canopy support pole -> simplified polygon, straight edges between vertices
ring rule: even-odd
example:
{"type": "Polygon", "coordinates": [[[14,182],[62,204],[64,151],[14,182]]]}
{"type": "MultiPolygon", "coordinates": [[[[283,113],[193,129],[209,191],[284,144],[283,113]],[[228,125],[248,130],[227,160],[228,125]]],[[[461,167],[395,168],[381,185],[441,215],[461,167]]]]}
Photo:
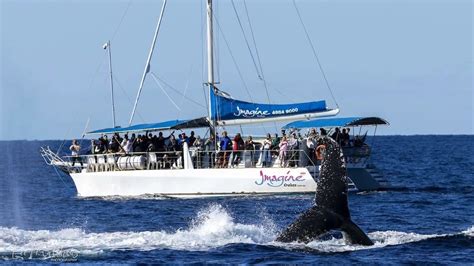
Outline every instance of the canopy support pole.
{"type": "Polygon", "coordinates": [[[133,108],[129,122],[129,126],[132,124],[136,109],[139,99],[144,83],[147,74],[150,70],[150,63],[153,53],[158,35],[165,9],[167,0],[163,0],[163,4],[162,7],[158,21],[155,32],[150,50],[142,77],[139,88],[133,108]]]}

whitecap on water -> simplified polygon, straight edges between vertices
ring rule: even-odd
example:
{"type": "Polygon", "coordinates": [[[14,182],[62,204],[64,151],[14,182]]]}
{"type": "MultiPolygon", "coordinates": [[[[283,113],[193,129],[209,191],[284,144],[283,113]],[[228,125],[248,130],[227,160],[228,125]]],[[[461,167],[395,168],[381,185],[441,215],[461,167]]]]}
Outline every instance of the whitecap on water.
{"type": "Polygon", "coordinates": [[[471,226],[470,228],[462,232],[463,234],[470,237],[474,237],[474,226],[471,226]]]}
{"type": "Polygon", "coordinates": [[[43,230],[34,231],[0,227],[0,253],[20,252],[42,250],[64,250],[71,249],[78,250],[84,254],[97,253],[107,250],[122,250],[126,249],[137,250],[149,250],[165,248],[179,250],[205,250],[226,245],[232,243],[268,243],[277,237],[275,227],[271,221],[266,220],[258,225],[236,223],[228,212],[221,205],[213,205],[199,213],[188,229],[179,229],[174,232],[156,231],[130,232],[96,233],[87,233],[83,230],[78,228],[70,228],[57,231],[43,230]]]}
{"type": "MultiPolygon", "coordinates": [[[[179,229],[173,232],[159,231],[127,232],[97,233],[87,233],[81,228],[69,228],[56,231],[42,230],[37,231],[0,227],[0,255],[15,252],[29,252],[41,250],[53,251],[57,250],[66,251],[73,251],[83,255],[96,254],[112,250],[145,250],[163,249],[203,251],[235,243],[243,243],[274,246],[289,249],[309,248],[323,252],[341,252],[403,244],[447,235],[428,235],[391,231],[379,231],[369,233],[369,237],[374,241],[375,245],[370,247],[354,245],[347,245],[344,240],[335,238],[319,241],[313,241],[307,244],[297,243],[279,243],[274,241],[278,234],[278,230],[271,219],[265,218],[257,224],[242,224],[234,221],[233,217],[221,205],[212,205],[198,213],[197,217],[192,221],[188,229],[179,229]]],[[[474,226],[461,233],[468,236],[474,236],[474,226]]]]}

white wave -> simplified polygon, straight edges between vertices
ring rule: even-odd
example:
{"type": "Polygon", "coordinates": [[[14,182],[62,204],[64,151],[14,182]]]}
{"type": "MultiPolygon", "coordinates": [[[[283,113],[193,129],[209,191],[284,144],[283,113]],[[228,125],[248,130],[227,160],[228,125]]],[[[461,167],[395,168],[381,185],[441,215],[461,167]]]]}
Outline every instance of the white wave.
{"type": "Polygon", "coordinates": [[[406,243],[415,242],[436,237],[445,236],[433,234],[431,235],[426,235],[414,233],[410,233],[394,231],[377,231],[368,234],[369,238],[374,242],[373,246],[352,245],[347,243],[344,238],[331,238],[327,240],[315,240],[306,244],[298,243],[294,242],[289,244],[275,243],[276,246],[278,246],[289,249],[305,249],[309,248],[317,251],[330,253],[339,252],[343,252],[360,250],[377,248],[381,248],[387,246],[406,244],[406,243]]]}
{"type": "Polygon", "coordinates": [[[470,237],[474,237],[474,226],[471,226],[470,228],[462,232],[463,234],[470,237]]]}
{"type": "Polygon", "coordinates": [[[410,243],[439,237],[452,236],[462,234],[468,236],[474,236],[474,226],[460,233],[446,234],[420,234],[411,232],[411,233],[395,231],[379,231],[368,233],[369,238],[374,242],[373,246],[352,245],[348,245],[344,239],[338,239],[334,238],[323,241],[313,241],[304,246],[323,252],[341,252],[368,249],[379,248],[410,243]]]}
{"type": "MultiPolygon", "coordinates": [[[[192,221],[188,229],[179,229],[173,232],[159,231],[96,233],[87,233],[81,228],[69,228],[56,231],[44,230],[24,230],[16,228],[0,227],[0,255],[15,252],[52,251],[73,251],[78,254],[91,255],[113,250],[140,250],[144,251],[158,249],[189,250],[200,250],[204,251],[234,243],[243,243],[275,246],[290,249],[309,248],[324,252],[341,252],[397,245],[438,237],[447,236],[438,234],[425,235],[421,234],[392,231],[379,231],[369,233],[369,237],[374,241],[375,245],[370,247],[354,245],[347,245],[343,239],[335,239],[313,241],[307,244],[297,243],[280,243],[273,241],[277,236],[278,230],[271,219],[263,218],[258,224],[243,224],[235,222],[231,215],[221,205],[213,205],[198,213],[195,221],[192,221]]],[[[474,236],[474,225],[462,233],[468,236],[474,236]]]]}
{"type": "Polygon", "coordinates": [[[174,232],[156,231],[130,232],[96,233],[87,233],[83,230],[78,228],[70,228],[57,231],[44,230],[32,231],[15,228],[8,228],[0,227],[0,253],[23,252],[28,252],[40,250],[76,250],[84,254],[99,253],[105,250],[119,250],[123,249],[142,250],[162,249],[166,248],[178,250],[205,250],[226,245],[232,243],[267,243],[276,238],[275,224],[267,219],[263,219],[262,223],[255,225],[250,225],[235,223],[232,218],[225,209],[219,205],[213,205],[204,211],[200,212],[188,230],[179,229],[174,232]]]}

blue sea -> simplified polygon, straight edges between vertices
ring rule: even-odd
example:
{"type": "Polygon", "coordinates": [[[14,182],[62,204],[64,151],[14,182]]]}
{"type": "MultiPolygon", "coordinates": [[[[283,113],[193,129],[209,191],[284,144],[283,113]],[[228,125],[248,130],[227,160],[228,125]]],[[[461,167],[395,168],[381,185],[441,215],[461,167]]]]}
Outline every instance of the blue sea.
{"type": "Polygon", "coordinates": [[[383,136],[370,139],[373,144],[373,162],[390,183],[390,188],[375,192],[350,194],[349,199],[352,218],[376,244],[370,247],[348,245],[337,235],[305,244],[299,243],[282,244],[274,241],[277,235],[301,213],[312,205],[314,195],[209,198],[203,199],[169,199],[149,196],[134,198],[78,198],[70,177],[57,174],[52,167],[45,165],[39,153],[39,147],[49,145],[54,150],[61,146],[61,141],[0,141],[1,158],[0,163],[0,263],[50,263],[61,262],[92,263],[147,263],[272,264],[276,263],[305,264],[474,264],[474,136],[383,136]]]}

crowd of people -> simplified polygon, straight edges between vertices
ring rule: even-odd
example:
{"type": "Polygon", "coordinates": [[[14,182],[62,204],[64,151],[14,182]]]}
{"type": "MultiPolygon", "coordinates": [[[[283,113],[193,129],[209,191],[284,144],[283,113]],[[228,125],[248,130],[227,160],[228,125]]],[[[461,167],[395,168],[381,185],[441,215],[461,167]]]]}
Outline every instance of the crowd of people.
{"type": "MultiPolygon", "coordinates": [[[[234,167],[242,162],[244,155],[249,156],[251,166],[255,166],[255,150],[261,150],[261,167],[271,167],[272,159],[278,157],[281,167],[296,166],[299,156],[300,145],[304,143],[309,151],[309,160],[317,161],[316,140],[319,135],[324,136],[328,134],[324,128],[320,128],[319,132],[315,129],[311,129],[305,138],[298,131],[292,131],[287,135],[285,130],[281,130],[281,135],[275,134],[272,138],[271,134],[267,134],[265,139],[261,142],[255,142],[250,135],[244,140],[239,132],[233,138],[229,137],[227,131],[223,131],[221,136],[212,134],[205,141],[199,136],[195,136],[195,132],[191,131],[189,136],[184,132],[178,134],[178,139],[173,132],[165,138],[161,131],[156,136],[151,133],[139,134],[124,134],[122,138],[119,133],[114,133],[110,139],[104,134],[100,138],[91,141],[90,154],[105,154],[109,153],[126,155],[127,154],[155,153],[159,159],[164,157],[170,161],[170,165],[177,163],[178,158],[182,159],[183,146],[185,142],[193,153],[193,162],[199,169],[203,164],[203,155],[207,155],[209,167],[225,168],[229,166],[234,167]]],[[[356,146],[361,144],[361,138],[350,139],[350,128],[336,129],[330,136],[343,147],[356,146]]],[[[72,166],[77,162],[82,163],[79,156],[80,147],[75,139],[70,147],[72,155],[72,166]]],[[[184,165],[183,160],[180,165],[184,165]]]]}

